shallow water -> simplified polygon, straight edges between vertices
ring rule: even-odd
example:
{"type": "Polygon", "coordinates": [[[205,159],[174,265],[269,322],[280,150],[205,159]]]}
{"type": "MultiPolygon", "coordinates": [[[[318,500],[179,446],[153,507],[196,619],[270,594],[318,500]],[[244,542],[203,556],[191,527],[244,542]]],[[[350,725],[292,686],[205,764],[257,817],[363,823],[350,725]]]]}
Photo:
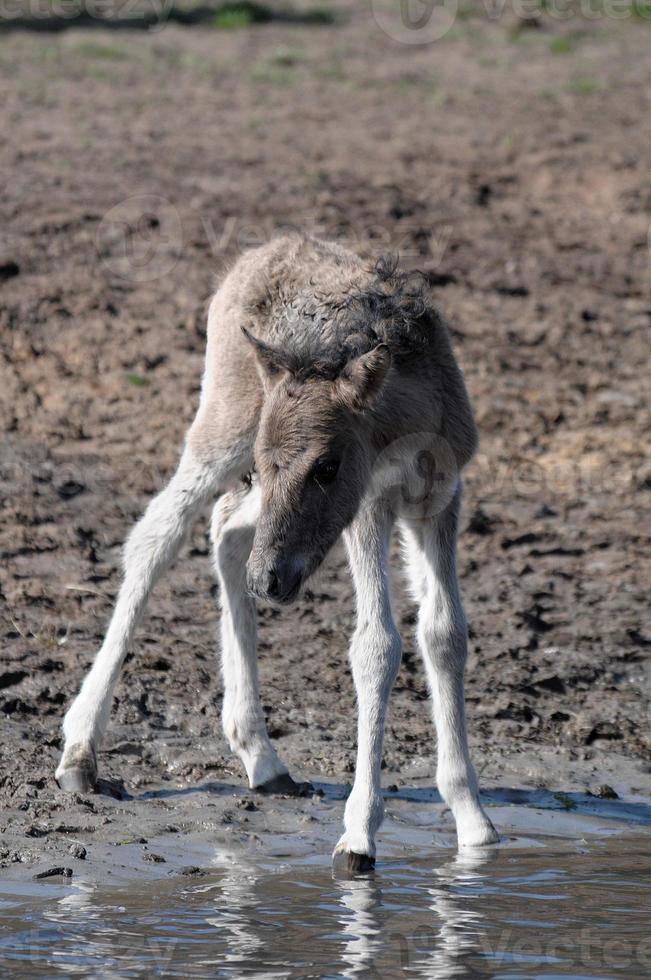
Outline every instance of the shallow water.
{"type": "Polygon", "coordinates": [[[0,973],[21,978],[71,976],[114,977],[394,977],[639,977],[651,976],[651,838],[647,832],[631,829],[604,837],[572,841],[541,836],[507,840],[502,846],[462,855],[449,848],[434,848],[427,857],[379,861],[375,876],[353,880],[334,879],[326,861],[268,859],[254,863],[224,853],[215,855],[214,866],[200,877],[187,878],[175,872],[162,879],[108,888],[80,880],[6,881],[0,884],[0,973]]]}

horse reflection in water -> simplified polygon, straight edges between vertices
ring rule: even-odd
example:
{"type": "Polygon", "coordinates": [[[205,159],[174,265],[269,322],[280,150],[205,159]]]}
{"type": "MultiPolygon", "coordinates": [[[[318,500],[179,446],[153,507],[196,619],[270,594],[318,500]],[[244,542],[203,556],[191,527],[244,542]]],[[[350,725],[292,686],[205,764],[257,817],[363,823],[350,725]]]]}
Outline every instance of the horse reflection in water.
{"type": "Polygon", "coordinates": [[[216,861],[223,873],[218,883],[210,886],[217,914],[205,920],[221,932],[219,962],[241,971],[280,970],[291,963],[324,967],[328,962],[328,972],[338,972],[337,959],[343,976],[394,975],[407,968],[412,975],[438,979],[467,974],[467,960],[481,949],[486,923],[478,903],[473,902],[472,891],[481,887],[485,874],[482,869],[497,856],[493,848],[479,848],[457,854],[427,875],[428,887],[408,869],[388,866],[384,876],[332,880],[332,890],[307,872],[302,883],[294,873],[290,879],[242,862],[242,855],[221,853],[216,861]]]}
{"type": "MultiPolygon", "coordinates": [[[[374,878],[333,879],[322,867],[279,865],[277,858],[268,866],[235,848],[215,852],[211,870],[200,879],[149,881],[142,886],[107,890],[81,881],[49,907],[45,917],[59,936],[54,957],[59,966],[93,970],[92,976],[155,975],[203,978],[217,974],[236,977],[244,975],[284,977],[318,973],[348,977],[413,975],[434,979],[468,974],[471,962],[481,949],[488,924],[472,891],[480,891],[487,873],[481,868],[497,855],[490,848],[458,853],[439,867],[414,869],[407,863],[390,863],[374,878]]],[[[52,928],[29,934],[30,949],[44,958],[52,954],[52,928]]]]}
{"type": "Polygon", "coordinates": [[[227,931],[228,937],[223,936],[215,965],[231,966],[240,968],[248,963],[258,966],[265,960],[264,921],[258,919],[258,906],[260,901],[257,886],[262,874],[259,868],[242,860],[242,855],[221,850],[216,856],[214,863],[224,871],[218,883],[206,886],[206,890],[218,897],[215,905],[218,915],[206,917],[206,922],[220,932],[227,931]]]}
{"type": "Polygon", "coordinates": [[[432,914],[403,906],[398,914],[393,913],[400,899],[393,881],[384,896],[378,878],[357,879],[336,882],[346,914],[341,921],[346,939],[340,953],[346,976],[391,975],[408,968],[410,975],[432,978],[447,978],[457,975],[467,975],[466,961],[481,945],[481,938],[485,928],[484,917],[477,907],[470,907],[467,894],[460,893],[459,889],[480,887],[484,877],[481,868],[496,858],[492,848],[477,848],[470,851],[458,852],[452,859],[433,871],[438,883],[425,888],[411,880],[411,905],[415,891],[429,893],[428,911],[432,914]]]}

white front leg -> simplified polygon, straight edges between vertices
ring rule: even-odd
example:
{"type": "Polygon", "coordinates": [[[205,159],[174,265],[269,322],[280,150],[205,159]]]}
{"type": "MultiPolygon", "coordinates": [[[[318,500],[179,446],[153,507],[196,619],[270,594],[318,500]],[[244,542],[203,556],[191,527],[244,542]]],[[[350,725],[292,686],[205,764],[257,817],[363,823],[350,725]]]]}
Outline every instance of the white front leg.
{"type": "Polygon", "coordinates": [[[222,717],[224,732],[231,748],[242,760],[251,787],[256,787],[287,771],[269,741],[259,695],[256,647],[256,612],[254,599],[248,594],[246,584],[246,564],[251,548],[260,507],[260,493],[257,487],[245,494],[241,492],[223,497],[214,509],[211,527],[214,566],[220,585],[221,620],[220,625],[222,672],[224,683],[222,717]]]}
{"type": "Polygon", "coordinates": [[[387,565],[387,553],[393,518],[383,505],[377,504],[362,510],[345,536],[357,597],[357,625],[350,649],[350,658],[358,705],[358,750],[354,785],[346,805],[344,818],[345,832],[334,851],[336,864],[341,859],[349,872],[373,868],[375,854],[375,834],[381,824],[384,812],[380,781],[383,738],[388,699],[399,668],[401,653],[401,641],[392,617],[387,565]]]}
{"type": "Polygon", "coordinates": [[[418,643],[424,662],[432,698],[432,706],[438,741],[437,783],[439,791],[455,817],[459,847],[495,843],[500,838],[481,807],[476,776],[469,755],[464,705],[464,686],[463,677],[467,653],[467,626],[459,594],[456,571],[456,532],[461,493],[460,486],[455,497],[441,514],[426,520],[403,520],[401,524],[405,539],[405,552],[413,590],[420,605],[418,625],[418,643]]]}
{"type": "Polygon", "coordinates": [[[295,783],[270,741],[260,700],[256,646],[256,603],[246,589],[246,563],[250,553],[260,508],[260,489],[256,484],[250,491],[227,494],[215,506],[211,526],[214,566],[219,581],[221,614],[220,628],[222,672],[224,684],[222,715],[223,729],[231,749],[239,756],[245,768],[250,787],[268,791],[301,794],[312,788],[308,783],[295,783]]]}
{"type": "Polygon", "coordinates": [[[219,488],[220,482],[228,475],[230,459],[227,454],[219,463],[207,464],[196,458],[190,449],[186,447],[176,472],[169,483],[149,504],[144,514],[129,536],[124,550],[124,578],[106,636],[79,693],[66,714],[63,727],[65,739],[63,754],[56,772],[56,778],[62,788],[69,791],[86,792],[92,788],[97,778],[97,751],[108,722],[114,689],[132,637],[155,583],[177,554],[194,517],[210,493],[219,488]]]}

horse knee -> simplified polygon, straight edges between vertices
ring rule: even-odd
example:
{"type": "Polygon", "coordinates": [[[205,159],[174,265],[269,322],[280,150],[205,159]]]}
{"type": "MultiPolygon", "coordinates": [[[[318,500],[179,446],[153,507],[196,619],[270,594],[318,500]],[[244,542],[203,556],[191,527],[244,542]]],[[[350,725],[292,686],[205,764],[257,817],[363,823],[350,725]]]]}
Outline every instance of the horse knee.
{"type": "Polygon", "coordinates": [[[351,659],[355,684],[365,689],[379,687],[391,686],[399,669],[402,652],[402,640],[397,628],[374,622],[367,622],[357,628],[351,644],[351,659]]]}
{"type": "Polygon", "coordinates": [[[216,572],[221,581],[233,581],[245,587],[245,570],[246,562],[252,546],[255,529],[257,498],[255,491],[233,491],[225,494],[215,505],[211,522],[211,538],[213,553],[213,563],[216,572]]]}

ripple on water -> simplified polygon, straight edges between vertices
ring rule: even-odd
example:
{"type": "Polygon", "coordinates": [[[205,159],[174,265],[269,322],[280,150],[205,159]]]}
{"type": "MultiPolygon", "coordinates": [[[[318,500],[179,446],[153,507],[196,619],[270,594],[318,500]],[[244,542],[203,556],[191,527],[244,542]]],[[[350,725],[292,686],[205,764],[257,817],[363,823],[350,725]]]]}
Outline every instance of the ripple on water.
{"type": "Polygon", "coordinates": [[[65,976],[122,977],[296,977],[413,976],[570,977],[643,976],[651,974],[651,948],[648,927],[651,904],[651,861],[648,834],[625,833],[592,843],[544,839],[536,848],[507,846],[460,854],[438,848],[430,859],[379,862],[375,877],[336,881],[326,865],[264,866],[231,861],[193,884],[179,877],[112,890],[76,883],[63,885],[5,882],[0,888],[0,972],[25,978],[65,976]]]}

